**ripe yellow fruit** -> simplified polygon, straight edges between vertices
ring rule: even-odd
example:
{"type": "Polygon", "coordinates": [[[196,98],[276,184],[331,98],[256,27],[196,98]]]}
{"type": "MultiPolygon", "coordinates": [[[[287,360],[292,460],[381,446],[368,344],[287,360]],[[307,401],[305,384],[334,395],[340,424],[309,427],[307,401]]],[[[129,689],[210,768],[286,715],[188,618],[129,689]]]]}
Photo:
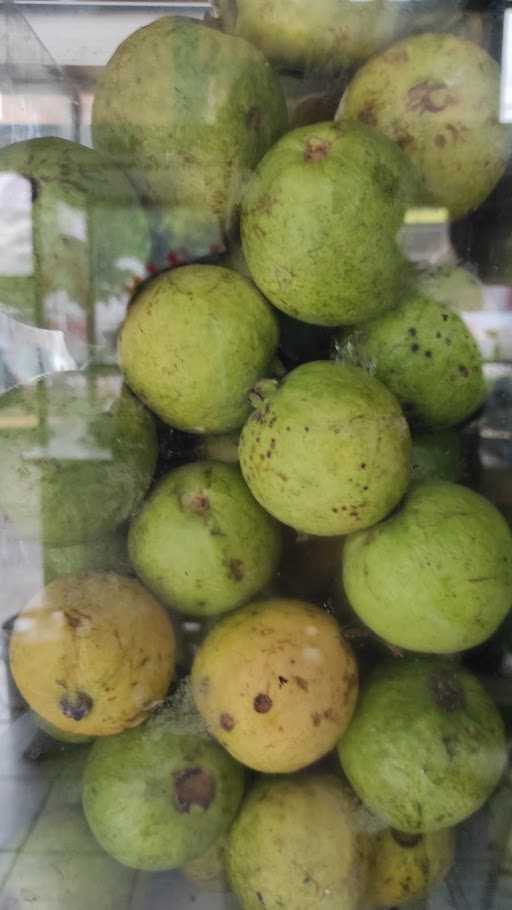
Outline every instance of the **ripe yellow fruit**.
{"type": "Polygon", "coordinates": [[[388,907],[400,905],[422,897],[436,884],[443,880],[453,863],[455,843],[454,829],[448,829],[421,835],[406,835],[388,828],[375,837],[374,852],[371,870],[368,898],[370,905],[378,907],[388,907]]]}
{"type": "Polygon", "coordinates": [[[16,683],[30,707],[46,721],[63,731],[95,736],[114,734],[141,723],[154,705],[166,695],[174,673],[175,655],[175,637],[169,614],[137,580],[109,573],[93,573],[56,579],[30,601],[16,619],[10,643],[10,665],[16,683]]]}
{"type": "Polygon", "coordinates": [[[192,670],[192,689],[195,702],[211,733],[236,759],[251,768],[268,773],[287,773],[306,767],[329,752],[350,722],[357,698],[358,678],[356,662],[335,619],[320,608],[298,600],[276,598],[254,603],[228,616],[214,626],[197,653],[192,670]]]}

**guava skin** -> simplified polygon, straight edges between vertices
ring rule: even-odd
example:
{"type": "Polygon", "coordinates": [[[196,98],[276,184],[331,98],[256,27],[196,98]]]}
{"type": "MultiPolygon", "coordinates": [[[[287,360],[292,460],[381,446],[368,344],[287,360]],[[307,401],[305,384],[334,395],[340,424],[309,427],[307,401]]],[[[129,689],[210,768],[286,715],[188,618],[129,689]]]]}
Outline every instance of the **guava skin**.
{"type": "Polygon", "coordinates": [[[415,291],[408,294],[395,309],[361,325],[339,342],[338,356],[342,361],[363,367],[387,386],[399,399],[408,417],[424,427],[439,428],[456,425],[471,416],[483,403],[487,394],[481,352],[470,331],[457,313],[432,299],[415,291]]]}
{"type": "Polygon", "coordinates": [[[21,537],[36,538],[51,547],[67,546],[106,536],[127,519],[138,507],[151,482],[157,459],[156,434],[152,417],[123,384],[117,370],[96,369],[91,371],[54,373],[26,386],[17,387],[0,397],[2,428],[0,432],[0,508],[12,521],[21,537]]]}
{"type": "Polygon", "coordinates": [[[370,869],[368,899],[370,907],[395,907],[426,896],[431,889],[445,878],[454,860],[455,842],[455,832],[451,828],[423,835],[405,835],[400,832],[387,829],[375,836],[373,843],[373,861],[370,869]]]}
{"type": "Polygon", "coordinates": [[[353,720],[337,747],[342,767],[356,793],[368,809],[399,831],[412,834],[427,833],[453,826],[477,811],[496,788],[507,763],[505,728],[499,712],[478,679],[451,661],[432,658],[406,658],[381,666],[371,676],[361,694],[353,720]]]}
{"type": "Polygon", "coordinates": [[[120,334],[119,347],[120,365],[129,386],[163,421],[178,429],[202,435],[226,433],[241,426],[251,410],[248,396],[251,389],[271,368],[278,344],[277,321],[270,307],[251,283],[235,272],[218,266],[191,265],[159,275],[133,302],[120,334]]]}
{"type": "Polygon", "coordinates": [[[512,605],[512,534],[505,520],[495,507],[480,495],[462,486],[445,482],[430,481],[414,486],[399,511],[382,524],[349,537],[344,546],[339,580],[354,610],[373,631],[395,646],[426,653],[447,654],[472,648],[489,638],[502,622],[512,605]]]}
{"type": "Polygon", "coordinates": [[[187,465],[170,472],[155,489],[130,528],[129,549],[133,566],[146,586],[156,594],[163,603],[186,614],[199,617],[224,613],[239,606],[262,589],[273,576],[279,563],[282,545],[280,526],[254,501],[236,466],[206,461],[187,465]]]}
{"type": "Polygon", "coordinates": [[[363,125],[331,122],[309,126],[289,132],[265,156],[252,177],[242,202],[241,231],[243,251],[253,280],[270,302],[288,315],[308,323],[325,326],[350,325],[383,312],[395,305],[412,272],[399,246],[397,236],[408,208],[422,203],[424,196],[419,175],[402,151],[386,137],[363,125]]]}
{"type": "Polygon", "coordinates": [[[244,785],[244,770],[214,742],[203,735],[187,734],[173,725],[172,713],[163,711],[148,720],[143,728],[132,730],[98,741],[92,746],[83,779],[83,807],[90,828],[102,847],[119,862],[129,867],[149,871],[177,868],[203,854],[231,825],[243,795],[244,785]]]}
{"type": "Polygon", "coordinates": [[[240,440],[240,464],[243,476],[255,498],[270,514],[299,531],[318,536],[338,536],[375,524],[398,504],[410,480],[410,436],[408,426],[396,399],[383,385],[358,367],[320,361],[305,364],[290,372],[275,390],[270,392],[244,426],[240,440]]]}
{"type": "Polygon", "coordinates": [[[92,116],[93,139],[95,147],[116,161],[149,203],[165,211],[178,206],[183,213],[189,208],[192,220],[218,229],[221,236],[231,231],[236,221],[236,209],[247,177],[265,152],[287,128],[286,105],[277,76],[261,53],[246,41],[229,36],[186,17],[165,16],[130,35],[115,51],[97,85],[92,116]]]}
{"type": "Polygon", "coordinates": [[[334,774],[307,773],[292,777],[260,778],[246,798],[230,832],[227,850],[228,875],[234,891],[245,910],[261,910],[262,906],[270,910],[302,910],[319,906],[328,910],[355,910],[360,906],[366,890],[371,847],[370,838],[361,831],[360,807],[348,789],[334,774]]]}
{"type": "MultiPolygon", "coordinates": [[[[150,252],[150,234],[146,215],[132,185],[111,160],[91,149],[60,138],[46,137],[16,143],[0,149],[0,172],[13,182],[12,200],[17,206],[6,204],[1,213],[7,225],[18,224],[19,230],[12,235],[15,241],[9,263],[2,266],[0,280],[0,306],[3,312],[21,322],[64,332],[68,350],[80,362],[90,358],[92,345],[95,356],[109,362],[115,352],[114,336],[124,317],[133,281],[142,279],[150,252]],[[21,260],[22,253],[30,259],[25,265],[21,260]],[[26,245],[21,241],[21,229],[26,245]]],[[[4,245],[12,233],[5,232],[4,245]]]]}
{"type": "Polygon", "coordinates": [[[359,121],[374,127],[396,142],[416,165],[423,179],[425,187],[435,204],[448,208],[451,219],[456,220],[475,209],[486,199],[503,175],[511,149],[511,130],[499,122],[500,73],[498,64],[485,50],[469,40],[451,34],[427,33],[406,38],[370,60],[356,74],[343,96],[337,116],[345,121],[359,121]]]}
{"type": "Polygon", "coordinates": [[[454,430],[445,430],[434,432],[418,432],[412,436],[412,482],[417,483],[432,480],[441,480],[456,483],[460,481],[464,473],[464,464],[461,440],[459,434],[454,430]]]}

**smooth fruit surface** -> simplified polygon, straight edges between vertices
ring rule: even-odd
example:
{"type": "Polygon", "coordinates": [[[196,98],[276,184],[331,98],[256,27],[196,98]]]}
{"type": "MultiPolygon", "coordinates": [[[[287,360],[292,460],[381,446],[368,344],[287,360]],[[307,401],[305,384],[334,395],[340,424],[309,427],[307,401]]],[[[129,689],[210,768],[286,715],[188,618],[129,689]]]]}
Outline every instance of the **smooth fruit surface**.
{"type": "Polygon", "coordinates": [[[55,580],[29,602],[16,619],[10,642],[10,665],[15,681],[28,704],[44,719],[65,732],[97,736],[109,735],[143,722],[150,709],[166,695],[174,673],[175,639],[171,622],[166,610],[135,580],[109,573],[68,576],[55,580]]]}
{"type": "Polygon", "coordinates": [[[420,652],[451,653],[474,647],[489,638],[503,620],[512,605],[512,535],[506,521],[494,506],[478,494],[461,486],[445,482],[430,481],[414,486],[400,510],[382,524],[348,538],[343,549],[343,587],[351,604],[362,620],[375,632],[393,645],[420,652]]]}
{"type": "Polygon", "coordinates": [[[373,842],[373,859],[369,879],[368,901],[371,906],[384,907],[398,906],[424,897],[437,884],[445,878],[454,860],[455,842],[455,833],[451,828],[423,835],[407,835],[389,828],[376,836],[373,842]]]}
{"type": "Polygon", "coordinates": [[[490,697],[476,678],[450,661],[427,658],[410,658],[383,665],[375,671],[363,690],[352,723],[338,745],[342,767],[356,793],[369,809],[394,828],[405,833],[427,833],[453,826],[478,810],[497,786],[506,764],[507,754],[503,721],[490,697]]]}
{"type": "Polygon", "coordinates": [[[240,440],[240,464],[243,475],[254,496],[266,510],[284,523],[302,532],[320,536],[337,536],[375,524],[395,507],[405,491],[410,477],[410,436],[408,426],[396,399],[380,382],[358,367],[327,362],[309,362],[290,372],[277,388],[264,388],[262,402],[244,426],[240,440]]]}
{"type": "Polygon", "coordinates": [[[199,265],[185,267],[160,275],[138,296],[131,307],[120,335],[119,348],[120,363],[127,382],[136,394],[167,423],[179,429],[198,434],[224,433],[240,427],[250,411],[248,395],[251,388],[269,369],[277,348],[278,334],[276,319],[269,306],[250,282],[233,271],[215,266],[199,265]]]}
{"type": "Polygon", "coordinates": [[[268,773],[286,773],[305,767],[329,752],[350,721],[357,697],[358,679],[356,663],[335,619],[319,608],[301,601],[276,598],[251,604],[225,618],[214,626],[196,654],[192,670],[192,684],[194,700],[211,733],[237,759],[251,768],[268,773]]]}

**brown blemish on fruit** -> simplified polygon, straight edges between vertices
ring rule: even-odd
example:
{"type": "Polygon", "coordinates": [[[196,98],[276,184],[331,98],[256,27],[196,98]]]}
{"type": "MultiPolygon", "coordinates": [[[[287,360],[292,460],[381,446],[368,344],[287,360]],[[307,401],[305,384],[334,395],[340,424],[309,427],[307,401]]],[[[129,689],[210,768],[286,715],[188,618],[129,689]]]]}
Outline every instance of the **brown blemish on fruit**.
{"type": "Polygon", "coordinates": [[[279,688],[281,688],[288,683],[288,679],[282,676],[278,676],[279,688]]]}
{"type": "Polygon", "coordinates": [[[210,505],[208,496],[204,493],[199,492],[195,493],[185,494],[181,496],[180,501],[181,508],[185,511],[201,515],[205,515],[208,511],[210,505]]]}
{"type": "Polygon", "coordinates": [[[208,809],[215,795],[215,780],[210,772],[200,767],[193,767],[173,774],[174,783],[173,787],[174,793],[174,800],[177,810],[182,814],[189,813],[193,805],[204,810],[208,809]]]}
{"type": "Polygon", "coordinates": [[[304,159],[307,163],[309,161],[315,163],[323,160],[328,156],[331,146],[330,142],[311,139],[306,143],[304,153],[304,159]]]}
{"type": "Polygon", "coordinates": [[[253,704],[254,710],[258,713],[264,714],[269,712],[273,704],[272,700],[269,695],[263,693],[259,693],[254,699],[253,704]]]}
{"type": "Polygon", "coordinates": [[[445,128],[451,135],[452,139],[454,143],[467,141],[467,136],[468,128],[463,124],[457,124],[459,125],[451,124],[446,124],[445,128]]]}
{"type": "Polygon", "coordinates": [[[236,581],[241,581],[244,577],[245,573],[245,569],[243,561],[238,559],[231,559],[229,562],[229,573],[231,578],[236,581]]]}
{"type": "Polygon", "coordinates": [[[318,727],[320,724],[322,719],[320,714],[318,712],[314,712],[311,716],[313,724],[313,726],[318,727]]]}
{"type": "Polygon", "coordinates": [[[444,111],[448,107],[456,103],[456,98],[446,91],[447,87],[443,82],[437,82],[426,80],[409,89],[408,94],[407,110],[416,111],[422,114],[427,113],[438,113],[444,111]]]}
{"type": "Polygon", "coordinates": [[[309,690],[309,686],[307,681],[302,677],[298,676],[294,676],[294,680],[299,688],[306,692],[310,691],[309,690]]]}
{"type": "Polygon", "coordinates": [[[233,717],[228,713],[222,713],[220,717],[220,725],[224,731],[230,732],[235,727],[235,721],[233,717]]]}
{"type": "Polygon", "coordinates": [[[453,672],[442,670],[430,675],[429,682],[429,686],[434,703],[442,710],[450,713],[461,709],[465,707],[466,701],[464,690],[461,684],[453,672]]]}
{"type": "Polygon", "coordinates": [[[64,616],[65,620],[70,627],[75,630],[86,624],[91,622],[91,617],[87,614],[83,613],[78,610],[74,609],[74,610],[64,612],[64,616]]]}
{"type": "Polygon", "coordinates": [[[469,377],[470,373],[469,369],[465,366],[463,365],[459,365],[458,369],[460,374],[465,377],[469,377]]]}
{"type": "Polygon", "coordinates": [[[78,691],[74,696],[66,695],[62,696],[59,703],[60,709],[63,715],[72,719],[78,722],[89,715],[93,707],[93,699],[86,693],[82,691],[78,691]]]}
{"type": "Polygon", "coordinates": [[[390,833],[392,838],[399,846],[411,848],[416,846],[423,840],[423,835],[419,834],[409,834],[398,831],[391,828],[390,833]]]}
{"type": "Polygon", "coordinates": [[[447,142],[446,138],[440,133],[434,137],[434,139],[435,145],[440,148],[442,148],[446,146],[447,142]]]}
{"type": "Polygon", "coordinates": [[[363,107],[358,116],[358,119],[362,122],[371,127],[376,127],[378,122],[375,110],[375,102],[371,100],[368,100],[363,107]]]}
{"type": "Polygon", "coordinates": [[[258,130],[261,128],[262,122],[262,112],[258,107],[254,106],[248,110],[246,117],[246,124],[249,129],[258,130]]]}
{"type": "Polygon", "coordinates": [[[258,891],[256,894],[258,900],[265,908],[265,902],[263,897],[262,894],[258,891]]]}

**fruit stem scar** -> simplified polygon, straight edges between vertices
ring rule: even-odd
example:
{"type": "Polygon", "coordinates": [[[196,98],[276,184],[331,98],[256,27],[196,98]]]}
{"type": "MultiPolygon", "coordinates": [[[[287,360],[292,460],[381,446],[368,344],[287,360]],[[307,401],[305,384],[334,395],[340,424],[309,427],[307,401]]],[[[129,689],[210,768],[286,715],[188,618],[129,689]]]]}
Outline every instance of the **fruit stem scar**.
{"type": "Polygon", "coordinates": [[[306,144],[304,152],[304,160],[307,161],[316,162],[324,160],[327,157],[332,144],[326,141],[322,141],[311,139],[306,144]]]}
{"type": "Polygon", "coordinates": [[[255,697],[253,702],[254,710],[258,713],[267,713],[271,709],[273,704],[272,699],[268,695],[264,693],[260,693],[255,697]]]}
{"type": "Polygon", "coordinates": [[[181,506],[184,511],[193,512],[197,514],[205,514],[208,510],[210,505],[208,496],[203,492],[198,492],[196,493],[188,493],[181,496],[180,501],[181,506]]]}
{"type": "Polygon", "coordinates": [[[391,828],[390,834],[394,841],[400,846],[407,848],[412,848],[418,845],[423,840],[423,835],[419,834],[407,834],[391,828]]]}
{"type": "Polygon", "coordinates": [[[59,703],[62,714],[78,722],[89,715],[93,707],[93,699],[86,693],[82,691],[78,691],[74,696],[65,695],[61,698],[59,703]]]}
{"type": "Polygon", "coordinates": [[[198,767],[187,768],[182,771],[174,772],[173,777],[174,781],[173,786],[175,806],[181,814],[189,813],[194,805],[204,810],[208,809],[215,795],[216,786],[213,776],[205,769],[198,767]]]}

